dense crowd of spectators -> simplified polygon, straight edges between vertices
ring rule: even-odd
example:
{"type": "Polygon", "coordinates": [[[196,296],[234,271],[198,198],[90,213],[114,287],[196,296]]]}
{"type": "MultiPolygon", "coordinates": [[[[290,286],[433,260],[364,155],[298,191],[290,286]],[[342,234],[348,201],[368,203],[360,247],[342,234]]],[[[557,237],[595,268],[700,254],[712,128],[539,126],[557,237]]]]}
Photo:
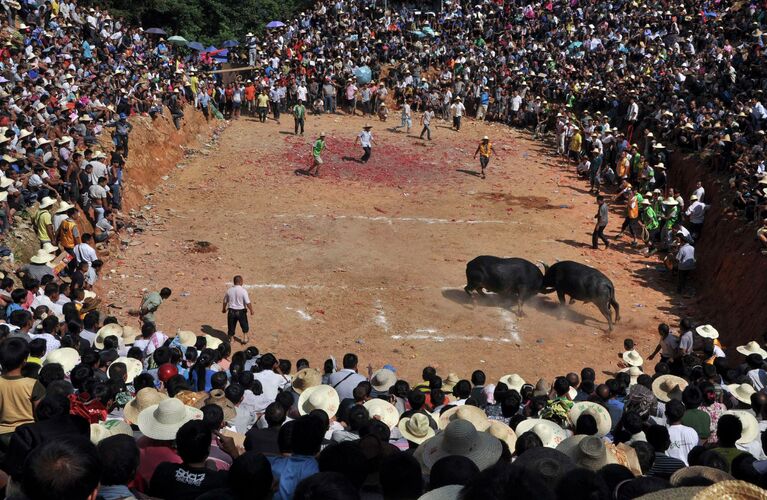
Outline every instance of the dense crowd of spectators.
{"type": "MultiPolygon", "coordinates": [[[[553,133],[558,152],[571,158],[596,192],[620,184],[617,196],[626,200],[626,220],[621,231],[644,232],[649,251],[673,249],[682,288],[706,212],[702,185],[686,200],[666,184],[669,148],[698,152],[710,169],[729,175],[733,208],[750,221],[763,216],[765,110],[760,100],[767,85],[762,64],[764,8],[756,4],[544,1],[538,4],[446,2],[439,13],[382,9],[379,2],[321,2],[282,29],[246,35],[241,60],[258,69],[231,84],[199,76],[214,63],[112,18],[107,11],[67,2],[1,2],[8,18],[0,31],[0,196],[3,232],[10,230],[17,216],[28,212],[42,248],[19,272],[21,288],[9,276],[0,282],[0,300],[7,323],[0,327],[0,477],[8,499],[228,498],[329,499],[382,498],[636,498],[659,490],[686,499],[705,489],[708,496],[767,496],[767,441],[767,351],[756,341],[736,348],[746,361],[738,365],[726,357],[714,328],[684,319],[676,330],[660,324],[658,348],[642,355],[629,339],[613,373],[598,376],[591,367],[531,384],[514,372],[492,381],[479,369],[469,376],[424,367],[421,380],[404,380],[393,365],[359,374],[357,356],[347,353],[338,366],[332,357],[318,370],[302,358],[293,363],[252,347],[235,353],[227,339],[182,330],[170,335],[157,329],[153,312],[172,293],[167,289],[145,296],[140,330],[103,315],[93,290],[102,264],[95,245],[114,232],[133,114],[162,119],[166,107],[176,128],[183,124],[183,103],[192,102],[206,114],[237,118],[242,110],[276,118],[302,100],[318,113],[345,110],[384,117],[393,101],[409,130],[413,112],[431,111],[448,120],[458,113],[553,133]],[[107,131],[114,147],[104,147],[107,131]]],[[[757,234],[767,249],[767,228],[757,234]]]]}

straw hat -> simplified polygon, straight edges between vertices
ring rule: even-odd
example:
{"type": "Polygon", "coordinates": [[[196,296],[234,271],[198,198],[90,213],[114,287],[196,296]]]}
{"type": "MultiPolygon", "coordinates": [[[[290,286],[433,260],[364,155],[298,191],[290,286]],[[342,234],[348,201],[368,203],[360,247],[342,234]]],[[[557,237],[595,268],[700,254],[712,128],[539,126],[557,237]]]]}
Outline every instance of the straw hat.
{"type": "Polygon", "coordinates": [[[306,389],[320,385],[322,380],[322,376],[319,370],[315,368],[304,368],[296,373],[292,381],[292,388],[296,393],[301,394],[306,389]]]}
{"type": "Polygon", "coordinates": [[[397,379],[396,374],[391,370],[384,368],[374,372],[370,380],[372,386],[376,391],[387,392],[396,383],[397,379]]]}
{"type": "Polygon", "coordinates": [[[439,420],[440,428],[446,428],[449,423],[454,420],[465,420],[470,422],[478,431],[486,431],[490,424],[490,423],[484,411],[476,406],[468,405],[463,405],[459,406],[456,406],[447,410],[440,415],[439,420]]]}
{"type": "Polygon", "coordinates": [[[671,486],[680,486],[684,484],[689,480],[695,478],[701,478],[706,479],[715,483],[734,479],[733,476],[726,472],[712,467],[704,466],[690,466],[677,470],[670,478],[671,486]]]}
{"type": "Polygon", "coordinates": [[[224,421],[232,420],[236,415],[236,409],[234,404],[226,398],[224,391],[220,389],[215,389],[210,392],[210,395],[204,404],[211,404],[219,406],[222,409],[224,417],[224,421]]]}
{"type": "Polygon", "coordinates": [[[489,137],[487,136],[483,136],[482,141],[489,141],[489,137]]]}
{"type": "Polygon", "coordinates": [[[209,348],[213,349],[217,349],[223,342],[222,340],[216,337],[206,334],[204,336],[206,340],[206,346],[209,348]]]}
{"type": "Polygon", "coordinates": [[[80,356],[77,350],[69,347],[65,347],[53,351],[46,356],[43,365],[46,365],[56,363],[62,366],[64,372],[68,375],[73,369],[76,366],[80,363],[80,356]]]}
{"type": "Polygon", "coordinates": [[[448,485],[433,489],[418,497],[418,500],[460,500],[460,495],[465,485],[457,484],[448,485]]]}
{"type": "Polygon", "coordinates": [[[202,419],[202,412],[195,408],[185,405],[178,399],[174,398],[170,398],[160,402],[159,404],[148,407],[139,414],[137,424],[142,434],[152,439],[163,441],[170,441],[175,439],[177,431],[188,421],[202,419]]]}
{"type": "Polygon", "coordinates": [[[726,386],[730,393],[739,401],[749,405],[751,404],[751,397],[756,391],[752,386],[747,383],[741,384],[730,384],[726,386]]]}
{"type": "Polygon", "coordinates": [[[7,177],[4,177],[0,178],[0,189],[4,189],[9,187],[14,184],[14,181],[7,177]]]}
{"type": "Polygon", "coordinates": [[[118,435],[125,435],[133,437],[133,431],[130,425],[124,421],[120,420],[108,420],[96,423],[90,425],[90,440],[95,445],[106,438],[118,435]]]}
{"type": "Polygon", "coordinates": [[[696,500],[720,500],[727,499],[750,500],[763,500],[767,495],[767,491],[753,484],[740,480],[725,480],[707,487],[694,496],[696,500]]]}
{"type": "Polygon", "coordinates": [[[514,452],[517,439],[516,433],[506,424],[500,421],[492,420],[487,430],[488,433],[500,440],[505,442],[510,451],[514,452]]]}
{"type": "Polygon", "coordinates": [[[162,401],[168,398],[167,394],[161,392],[154,388],[147,387],[138,391],[136,395],[124,408],[124,417],[127,422],[134,424],[137,422],[139,414],[148,407],[159,404],[162,401]]]}
{"type": "Polygon", "coordinates": [[[76,207],[75,206],[65,201],[62,201],[56,211],[56,214],[60,214],[66,212],[71,209],[76,207]]]}
{"type": "MultiPolygon", "coordinates": [[[[143,366],[142,362],[136,359],[120,356],[108,366],[110,367],[116,363],[122,363],[126,366],[127,370],[127,382],[130,383],[143,371],[143,366]]],[[[109,367],[106,372],[109,373],[109,367]]]]}
{"type": "Polygon", "coordinates": [[[672,375],[661,375],[652,382],[652,390],[655,396],[662,402],[668,402],[672,399],[676,399],[681,400],[683,390],[687,387],[688,383],[686,380],[680,377],[672,375]]]}
{"type": "Polygon", "coordinates": [[[457,374],[451,372],[443,381],[442,390],[447,393],[451,393],[454,387],[461,379],[457,374]]]}
{"type": "Polygon", "coordinates": [[[299,413],[303,415],[307,414],[313,410],[318,409],[322,409],[327,413],[329,417],[333,417],[338,410],[340,402],[338,394],[333,387],[326,385],[317,385],[317,386],[305,388],[299,397],[298,406],[299,413]]]}
{"type": "Polygon", "coordinates": [[[622,358],[625,363],[629,366],[636,366],[638,367],[643,365],[643,359],[641,355],[635,350],[630,350],[632,351],[627,351],[622,354],[622,358]]]}
{"type": "Polygon", "coordinates": [[[179,340],[180,344],[187,347],[194,347],[197,341],[197,337],[195,333],[191,331],[183,330],[178,330],[176,336],[179,340]]]}
{"type": "Polygon", "coordinates": [[[372,129],[372,125],[370,125],[370,124],[366,122],[363,126],[363,129],[372,129]]]}
{"type": "MultiPolygon", "coordinates": [[[[83,300],[82,305],[80,311],[79,311],[82,316],[92,311],[96,311],[100,305],[102,301],[100,298],[87,298],[83,300]]],[[[118,337],[119,344],[122,344],[122,338],[118,337]]]]}
{"type": "Polygon", "coordinates": [[[30,258],[30,262],[36,264],[46,264],[52,261],[55,257],[45,250],[40,248],[37,253],[30,258]]]}
{"type": "Polygon", "coordinates": [[[757,439],[760,435],[759,424],[754,415],[748,411],[740,410],[728,410],[723,414],[729,414],[738,417],[742,425],[742,433],[741,438],[736,442],[739,444],[747,444],[757,439]]]}
{"type": "Polygon", "coordinates": [[[646,206],[650,206],[653,204],[646,198],[642,200],[641,205],[646,206]]]}
{"type": "Polygon", "coordinates": [[[597,436],[602,437],[608,434],[612,427],[612,420],[610,414],[606,408],[596,403],[587,401],[574,402],[573,407],[569,410],[568,415],[570,421],[573,428],[575,428],[578,419],[581,415],[586,414],[593,416],[596,421],[598,431],[597,436]]]}
{"type": "Polygon", "coordinates": [[[123,329],[123,337],[122,337],[124,344],[128,345],[132,345],[137,339],[141,337],[141,332],[138,328],[131,326],[126,325],[122,327],[123,329]]]}
{"type": "Polygon", "coordinates": [[[662,202],[663,205],[672,206],[676,206],[679,204],[678,201],[671,197],[669,197],[662,202]]]}
{"type": "Polygon", "coordinates": [[[107,337],[112,336],[116,336],[122,344],[123,331],[123,327],[116,323],[111,323],[104,326],[98,330],[96,337],[94,341],[94,346],[98,349],[104,349],[104,341],[107,337]]]}
{"type": "Polygon", "coordinates": [[[522,387],[526,383],[519,374],[514,373],[512,374],[505,375],[500,378],[500,382],[506,384],[509,388],[520,392],[522,387]]]}
{"type": "Polygon", "coordinates": [[[44,209],[48,208],[56,203],[56,200],[46,196],[45,198],[44,196],[40,202],[39,207],[40,209],[44,209]]]}
{"type": "Polygon", "coordinates": [[[736,348],[737,352],[738,352],[746,356],[750,354],[759,354],[763,359],[767,359],[767,351],[761,348],[759,344],[755,341],[751,341],[744,345],[739,346],[736,348]]]}
{"type": "Polygon", "coordinates": [[[379,419],[391,429],[398,425],[399,417],[399,413],[396,408],[390,402],[378,398],[377,398],[366,401],[363,406],[368,410],[370,418],[378,417],[379,419]]]}
{"type": "Polygon", "coordinates": [[[619,370],[619,372],[624,373],[628,373],[630,377],[629,387],[636,385],[638,377],[644,373],[640,367],[635,366],[632,366],[619,370]]]}
{"type": "Polygon", "coordinates": [[[400,420],[397,426],[400,432],[405,439],[419,445],[436,434],[429,424],[429,419],[424,413],[415,413],[410,417],[406,417],[400,420]]]}
{"type": "Polygon", "coordinates": [[[547,383],[545,379],[541,378],[536,383],[534,389],[533,396],[548,396],[551,391],[551,386],[547,383]]]}
{"type": "Polygon", "coordinates": [[[569,457],[580,467],[593,471],[597,471],[606,465],[618,462],[613,455],[609,453],[607,447],[604,442],[600,437],[584,435],[577,435],[565,439],[555,448],[569,457]]]}
{"type": "Polygon", "coordinates": [[[487,469],[498,461],[502,452],[502,446],[499,440],[488,433],[478,431],[468,421],[456,420],[451,422],[445,430],[420,445],[417,452],[417,457],[428,471],[440,459],[446,456],[453,455],[465,456],[474,462],[480,470],[487,469]]]}
{"type": "Polygon", "coordinates": [[[54,254],[59,251],[58,247],[53,245],[49,242],[45,242],[42,248],[42,250],[51,254],[54,254]]]}
{"type": "Polygon", "coordinates": [[[703,325],[697,327],[695,331],[703,338],[714,339],[718,339],[719,335],[718,331],[712,326],[707,324],[703,325]]]}
{"type": "Polygon", "coordinates": [[[526,432],[531,431],[538,435],[545,447],[556,448],[558,444],[567,438],[567,432],[558,425],[549,420],[532,418],[534,419],[527,419],[519,423],[515,431],[518,437],[526,432]]]}
{"type": "Polygon", "coordinates": [[[193,408],[200,409],[205,405],[210,395],[204,391],[198,391],[184,390],[176,394],[175,398],[181,401],[185,405],[193,408]]]}

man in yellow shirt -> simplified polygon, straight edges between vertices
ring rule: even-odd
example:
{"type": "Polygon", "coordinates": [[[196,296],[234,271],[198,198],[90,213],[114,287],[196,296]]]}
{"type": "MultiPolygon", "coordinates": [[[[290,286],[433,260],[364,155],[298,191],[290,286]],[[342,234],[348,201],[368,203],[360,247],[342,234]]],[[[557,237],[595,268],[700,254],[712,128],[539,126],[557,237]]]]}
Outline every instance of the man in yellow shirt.
{"type": "MultiPolygon", "coordinates": [[[[27,341],[21,338],[9,338],[0,345],[0,363],[3,368],[0,378],[0,427],[0,441],[6,448],[14,431],[18,426],[34,422],[34,408],[36,404],[45,394],[45,390],[41,384],[34,379],[21,376],[21,369],[28,357],[30,352],[27,341]]],[[[32,318],[29,314],[29,322],[31,326],[32,318]]]]}
{"type": "Polygon", "coordinates": [[[269,100],[269,97],[265,89],[262,89],[260,93],[257,98],[257,111],[260,123],[266,122],[267,113],[269,100]]]}
{"type": "Polygon", "coordinates": [[[53,226],[51,209],[56,202],[56,200],[46,196],[40,202],[38,211],[33,220],[35,229],[40,242],[41,247],[46,243],[50,243],[55,245],[55,232],[53,226]]]}
{"type": "Polygon", "coordinates": [[[489,136],[484,136],[482,140],[478,146],[474,154],[474,158],[476,159],[478,153],[480,157],[480,163],[481,171],[480,176],[483,180],[486,178],[485,171],[486,167],[488,166],[491,154],[495,152],[492,145],[489,140],[489,136]]]}

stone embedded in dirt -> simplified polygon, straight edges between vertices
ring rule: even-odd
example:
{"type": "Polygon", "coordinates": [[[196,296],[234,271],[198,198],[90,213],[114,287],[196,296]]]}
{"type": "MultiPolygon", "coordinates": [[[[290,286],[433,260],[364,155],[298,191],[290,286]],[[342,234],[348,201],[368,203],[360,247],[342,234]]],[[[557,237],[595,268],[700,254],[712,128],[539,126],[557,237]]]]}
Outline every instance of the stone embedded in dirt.
{"type": "Polygon", "coordinates": [[[193,244],[187,246],[187,251],[194,253],[212,253],[217,251],[218,249],[216,246],[207,241],[199,240],[200,241],[188,242],[193,244]]]}
{"type": "Polygon", "coordinates": [[[355,344],[356,343],[360,345],[362,345],[366,342],[363,339],[359,338],[355,340],[355,344]]]}
{"type": "Polygon", "coordinates": [[[538,344],[542,344],[544,343],[544,339],[542,338],[540,338],[536,340],[537,345],[538,344]]]}

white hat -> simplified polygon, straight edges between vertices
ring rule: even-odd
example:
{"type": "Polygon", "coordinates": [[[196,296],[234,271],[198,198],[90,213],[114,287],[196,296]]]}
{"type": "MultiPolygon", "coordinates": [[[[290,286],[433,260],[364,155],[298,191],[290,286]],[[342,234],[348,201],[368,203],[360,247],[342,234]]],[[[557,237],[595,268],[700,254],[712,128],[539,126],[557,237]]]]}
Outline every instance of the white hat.
{"type": "Polygon", "coordinates": [[[500,440],[505,442],[509,450],[514,450],[517,439],[516,433],[506,424],[500,421],[492,420],[487,430],[487,432],[500,440]]]}
{"type": "Polygon", "coordinates": [[[141,433],[151,439],[162,441],[170,441],[175,439],[177,431],[188,421],[202,419],[202,411],[183,404],[183,402],[175,398],[170,398],[162,401],[158,404],[150,406],[145,409],[139,414],[137,424],[141,433]]]}
{"type": "Polygon", "coordinates": [[[531,430],[541,439],[544,447],[556,448],[558,444],[567,438],[567,432],[561,427],[552,421],[538,418],[529,418],[519,423],[515,431],[518,437],[531,430]]]}
{"type": "Polygon", "coordinates": [[[668,402],[672,399],[676,399],[681,400],[683,390],[687,387],[688,383],[686,380],[680,377],[672,375],[661,375],[652,382],[652,391],[659,400],[663,402],[668,402]]]}
{"type": "Polygon", "coordinates": [[[106,373],[109,373],[109,369],[113,364],[118,363],[122,363],[126,366],[127,370],[127,383],[131,383],[143,370],[143,366],[142,362],[134,358],[122,357],[122,356],[114,360],[109,366],[106,373]]]}
{"type": "Polygon", "coordinates": [[[406,417],[400,420],[398,424],[398,428],[403,437],[409,441],[418,444],[422,443],[436,434],[429,424],[429,419],[425,414],[416,412],[410,417],[406,417]]]}
{"type": "Polygon", "coordinates": [[[626,351],[626,352],[622,353],[622,358],[624,362],[629,366],[643,366],[643,358],[636,350],[626,351]]]}
{"type": "Polygon", "coordinates": [[[168,395],[159,391],[152,387],[146,387],[140,390],[139,390],[135,397],[125,405],[123,412],[125,420],[130,423],[134,424],[137,422],[139,414],[148,407],[159,404],[163,400],[168,399],[168,395]]]}
{"type": "Polygon", "coordinates": [[[338,394],[332,386],[328,385],[320,385],[304,389],[299,398],[298,405],[299,414],[304,415],[316,409],[321,409],[327,413],[329,417],[333,417],[337,413],[340,403],[340,399],[338,394]]]}
{"type": "Polygon", "coordinates": [[[767,359],[767,352],[755,341],[751,341],[746,344],[736,347],[736,351],[746,356],[752,354],[759,354],[763,359],[767,359]]]}
{"type": "Polygon", "coordinates": [[[30,258],[30,262],[37,264],[46,264],[52,261],[55,257],[45,250],[40,248],[37,253],[30,258]]]}
{"type": "Polygon", "coordinates": [[[732,384],[726,385],[729,392],[739,401],[749,405],[751,404],[751,397],[756,391],[751,385],[747,383],[741,384],[732,384]]]}
{"type": "Polygon", "coordinates": [[[719,335],[718,331],[711,325],[707,324],[703,325],[697,327],[695,331],[703,338],[714,339],[718,339],[719,335]]]}
{"type": "Polygon", "coordinates": [[[41,209],[45,209],[55,204],[56,200],[48,196],[44,196],[40,202],[39,208],[41,209]]]}
{"type": "Polygon", "coordinates": [[[103,326],[97,331],[96,337],[94,340],[94,347],[97,349],[104,349],[104,342],[107,337],[111,336],[115,336],[118,338],[118,342],[122,345],[123,330],[122,326],[116,323],[111,323],[103,326]]]}
{"type": "Polygon", "coordinates": [[[5,177],[0,178],[0,188],[4,189],[12,185],[13,185],[14,181],[9,178],[4,176],[5,177]]]}
{"type": "Polygon", "coordinates": [[[690,196],[690,201],[697,201],[699,199],[697,195],[694,194],[690,196]]]}
{"type": "Polygon", "coordinates": [[[46,365],[55,363],[61,365],[66,375],[68,375],[80,362],[80,356],[77,350],[69,347],[65,347],[53,351],[46,355],[43,365],[46,365]]]}
{"type": "Polygon", "coordinates": [[[593,416],[597,424],[597,436],[602,437],[608,434],[612,427],[612,420],[608,410],[603,406],[593,402],[585,401],[574,402],[574,404],[567,414],[574,429],[578,419],[581,415],[586,414],[593,416]]]}
{"type": "Polygon", "coordinates": [[[507,385],[509,389],[513,389],[520,393],[522,386],[526,383],[519,374],[514,373],[505,375],[500,378],[499,382],[503,383],[507,385]]]}
{"type": "Polygon", "coordinates": [[[66,201],[62,201],[56,211],[57,215],[65,212],[75,207],[76,206],[71,204],[66,201]]]}
{"type": "Polygon", "coordinates": [[[223,342],[222,340],[216,337],[207,334],[204,336],[206,340],[206,346],[209,348],[213,349],[217,349],[223,342]]]}
{"type": "Polygon", "coordinates": [[[50,254],[55,254],[59,251],[58,247],[53,245],[49,242],[45,242],[42,248],[44,251],[50,254]]]}
{"type": "Polygon", "coordinates": [[[132,345],[136,340],[142,336],[141,330],[133,326],[125,325],[123,327],[123,334],[122,338],[123,342],[127,345],[132,345]]]}
{"type": "Polygon", "coordinates": [[[672,206],[676,206],[679,204],[677,200],[671,197],[669,197],[662,202],[663,205],[672,206]]]}
{"type": "Polygon", "coordinates": [[[191,331],[183,330],[178,330],[176,336],[181,344],[182,345],[188,347],[194,347],[197,341],[197,337],[195,333],[191,331]]]}
{"type": "Polygon", "coordinates": [[[759,424],[755,416],[748,411],[742,410],[727,410],[724,414],[734,415],[734,416],[738,417],[742,425],[742,431],[741,438],[737,440],[737,444],[741,444],[744,445],[756,440],[760,433],[759,428],[759,424]]]}
{"type": "Polygon", "coordinates": [[[365,402],[363,406],[366,408],[371,419],[377,417],[391,429],[398,425],[399,417],[399,413],[396,408],[390,402],[378,398],[372,399],[365,402]]]}
{"type": "Polygon", "coordinates": [[[90,424],[90,440],[95,445],[106,438],[118,435],[122,435],[133,436],[133,430],[129,424],[122,420],[113,419],[96,423],[90,424]]]}
{"type": "Polygon", "coordinates": [[[439,427],[445,429],[449,423],[454,420],[465,420],[471,423],[479,431],[486,431],[490,425],[490,422],[483,410],[475,406],[469,405],[463,405],[459,406],[455,406],[442,413],[439,417],[439,427]]]}
{"type": "Polygon", "coordinates": [[[391,370],[384,368],[374,372],[370,380],[373,389],[383,392],[387,391],[396,383],[397,379],[396,374],[391,370]]]}
{"type": "Polygon", "coordinates": [[[482,140],[484,141],[488,141],[489,139],[489,137],[487,136],[483,136],[482,140]]]}

